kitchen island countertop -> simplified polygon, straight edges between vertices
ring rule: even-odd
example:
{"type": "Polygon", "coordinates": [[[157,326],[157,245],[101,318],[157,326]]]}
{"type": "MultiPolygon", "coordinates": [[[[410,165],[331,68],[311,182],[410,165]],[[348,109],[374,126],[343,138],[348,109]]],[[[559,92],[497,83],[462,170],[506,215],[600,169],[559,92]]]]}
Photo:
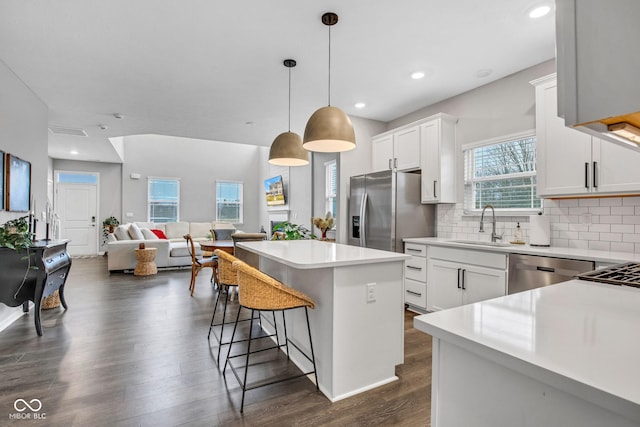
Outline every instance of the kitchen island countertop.
{"type": "MultiPolygon", "coordinates": [[[[568,411],[572,417],[579,411],[581,416],[594,418],[588,408],[596,407],[594,414],[605,416],[604,408],[622,419],[622,424],[612,421],[600,425],[624,425],[625,420],[632,420],[631,424],[640,423],[640,336],[637,329],[640,324],[640,289],[574,280],[563,283],[451,309],[419,316],[413,320],[417,329],[432,335],[439,344],[434,346],[434,378],[440,378],[439,388],[434,384],[432,408],[435,414],[440,410],[440,421],[448,418],[446,406],[447,381],[446,365],[456,363],[439,360],[445,353],[437,354],[438,349],[462,349],[470,359],[481,364],[474,366],[476,370],[486,362],[485,371],[500,366],[505,373],[515,371],[521,376],[519,381],[513,382],[514,373],[506,374],[502,390],[520,389],[521,383],[531,383],[531,390],[537,391],[529,398],[542,400],[534,402],[522,402],[514,415],[515,419],[525,414],[529,405],[539,405],[532,413],[541,412],[550,399],[542,399],[560,390],[558,401],[587,402],[586,410],[573,408],[571,404],[551,406],[546,416],[553,417],[556,411],[568,411]],[[445,372],[435,373],[441,365],[445,372]]],[[[498,412],[509,413],[504,400],[496,403],[498,412]]],[[[435,422],[434,426],[448,424],[435,422]]],[[[498,385],[504,380],[496,379],[498,385]]]]}

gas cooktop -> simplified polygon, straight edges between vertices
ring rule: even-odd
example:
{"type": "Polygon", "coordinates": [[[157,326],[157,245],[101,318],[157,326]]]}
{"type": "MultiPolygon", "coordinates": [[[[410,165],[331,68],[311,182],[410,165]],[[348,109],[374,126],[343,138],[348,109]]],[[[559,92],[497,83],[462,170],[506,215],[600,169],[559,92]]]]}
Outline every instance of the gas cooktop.
{"type": "Polygon", "coordinates": [[[578,279],[616,285],[625,285],[640,288],[640,263],[629,262],[581,274],[577,276],[578,279]]]}

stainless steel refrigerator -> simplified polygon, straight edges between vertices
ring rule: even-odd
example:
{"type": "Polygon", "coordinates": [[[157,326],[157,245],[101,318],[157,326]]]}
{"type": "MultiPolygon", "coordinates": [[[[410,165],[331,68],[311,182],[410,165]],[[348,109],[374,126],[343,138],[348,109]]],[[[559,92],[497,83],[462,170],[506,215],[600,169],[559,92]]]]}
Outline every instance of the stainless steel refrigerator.
{"type": "Polygon", "coordinates": [[[428,237],[435,236],[436,218],[435,205],[421,204],[421,175],[417,173],[385,171],[351,177],[350,182],[348,243],[352,245],[398,252],[403,252],[403,238],[412,237],[428,237]]]}

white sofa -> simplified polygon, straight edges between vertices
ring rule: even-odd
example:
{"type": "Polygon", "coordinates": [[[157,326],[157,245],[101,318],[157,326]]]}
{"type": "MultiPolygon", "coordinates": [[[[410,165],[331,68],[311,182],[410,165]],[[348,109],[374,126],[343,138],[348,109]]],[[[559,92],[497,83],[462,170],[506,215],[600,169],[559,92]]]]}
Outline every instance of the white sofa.
{"type": "Polygon", "coordinates": [[[218,240],[230,240],[230,234],[237,231],[232,224],[213,222],[181,222],[159,223],[136,222],[120,225],[108,236],[107,245],[108,268],[109,272],[133,270],[137,264],[134,249],[138,248],[140,243],[144,243],[146,248],[157,248],[155,262],[158,268],[190,266],[192,262],[184,236],[190,233],[194,241],[197,255],[201,254],[198,242],[216,238],[210,234],[212,229],[218,236],[218,240]],[[150,230],[160,230],[165,233],[166,239],[159,238],[150,230]]]}

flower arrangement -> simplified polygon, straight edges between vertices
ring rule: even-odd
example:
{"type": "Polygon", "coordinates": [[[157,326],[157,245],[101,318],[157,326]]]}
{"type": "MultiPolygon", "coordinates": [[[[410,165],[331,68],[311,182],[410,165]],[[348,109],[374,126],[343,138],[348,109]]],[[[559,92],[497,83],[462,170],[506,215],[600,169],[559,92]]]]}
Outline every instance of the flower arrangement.
{"type": "Polygon", "coordinates": [[[317,237],[311,233],[307,228],[301,225],[291,223],[287,221],[285,221],[275,225],[273,228],[273,234],[271,240],[293,240],[314,239],[317,237]]]}
{"type": "Polygon", "coordinates": [[[322,239],[326,239],[326,232],[333,228],[334,222],[335,221],[331,214],[331,212],[327,212],[324,218],[320,217],[313,217],[312,220],[313,225],[317,227],[321,231],[322,235],[322,239]]]}
{"type": "Polygon", "coordinates": [[[33,244],[30,231],[29,230],[29,224],[27,220],[27,216],[17,218],[6,222],[4,225],[0,226],[0,247],[6,247],[17,251],[22,249],[26,249],[33,244]]]}

